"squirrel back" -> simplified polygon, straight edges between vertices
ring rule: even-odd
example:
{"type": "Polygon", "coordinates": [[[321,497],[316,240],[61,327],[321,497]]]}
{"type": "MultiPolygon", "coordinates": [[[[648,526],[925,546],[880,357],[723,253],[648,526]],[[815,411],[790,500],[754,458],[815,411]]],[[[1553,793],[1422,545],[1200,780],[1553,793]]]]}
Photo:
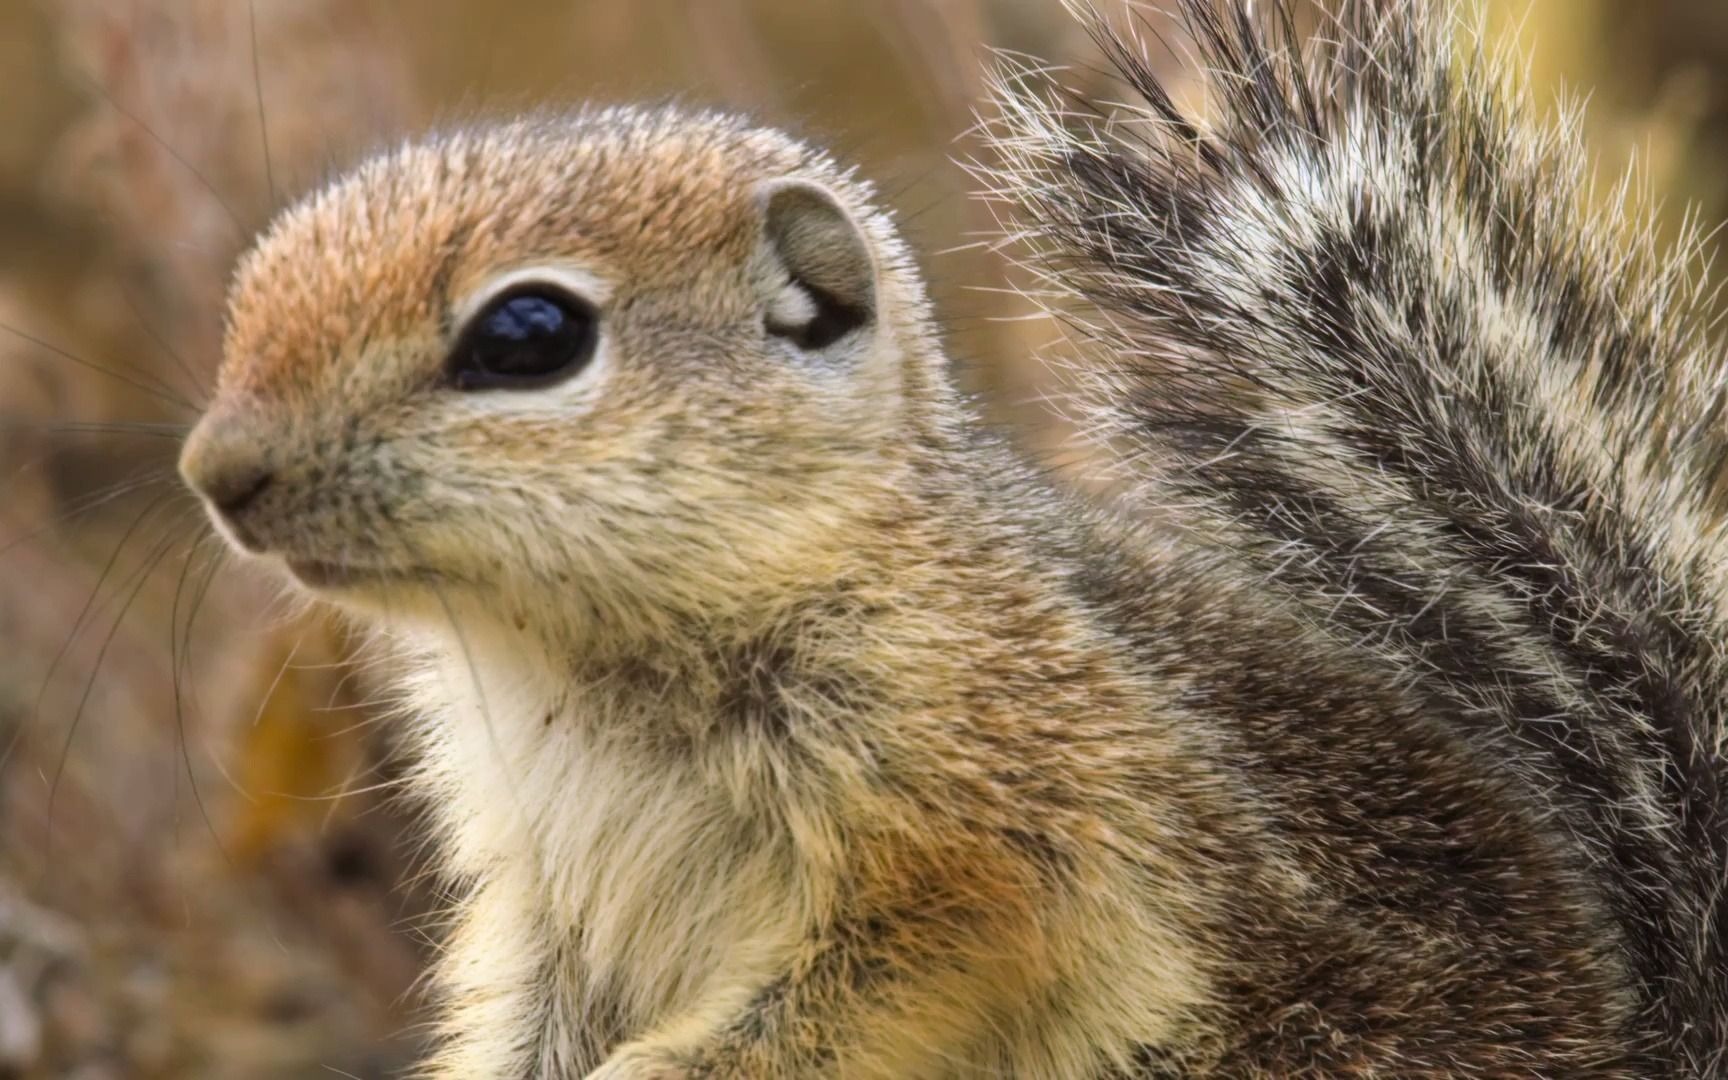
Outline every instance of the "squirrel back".
{"type": "Polygon", "coordinates": [[[1724,658],[1728,433],[1721,348],[1707,337],[1692,239],[1679,256],[1656,253],[1645,220],[1592,207],[1573,120],[1551,129],[1531,121],[1503,62],[1457,48],[1453,5],[1352,0],[1336,5],[1332,23],[1300,43],[1287,2],[1256,19],[1245,6],[1183,0],[1213,110],[1203,118],[1183,109],[1134,44],[1097,21],[1093,31],[1140,104],[1079,107],[1045,75],[1013,70],[999,83],[1001,166],[988,178],[1047,300],[1078,328],[1089,428],[1125,452],[1147,502],[1179,502],[1186,526],[1226,547],[1360,665],[1391,665],[1460,724],[1562,822],[1607,897],[1646,1011],[1664,1033],[1665,1050],[1700,1077],[1728,1068],[1728,662],[1724,658]]]}

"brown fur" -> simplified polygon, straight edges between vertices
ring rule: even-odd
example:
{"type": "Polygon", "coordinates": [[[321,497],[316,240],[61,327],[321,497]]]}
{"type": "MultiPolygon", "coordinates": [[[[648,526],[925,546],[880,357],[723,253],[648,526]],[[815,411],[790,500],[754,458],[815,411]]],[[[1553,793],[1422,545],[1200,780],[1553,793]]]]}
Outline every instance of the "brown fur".
{"type": "Polygon", "coordinates": [[[1160,534],[1052,486],[989,435],[949,385],[916,270],[868,189],[816,151],[726,117],[610,109],[434,138],[371,162],[282,217],[239,271],[219,396],[182,459],[189,482],[207,491],[238,469],[267,470],[269,488],[222,524],[239,543],[293,569],[338,563],[356,576],[307,584],[385,633],[408,660],[408,719],[444,866],[461,894],[440,973],[443,1041],[429,1075],[629,1078],[1347,1076],[1653,1076],[1666,1067],[1599,876],[1582,845],[1465,714],[1389,656],[1326,624],[1207,527],[1160,534]],[[443,372],[466,302],[499,273],[572,273],[600,310],[604,360],[565,386],[529,393],[459,393],[443,372]],[[772,331],[801,232],[826,238],[814,271],[844,275],[851,243],[868,258],[867,323],[829,347],[797,349],[772,331]],[[768,201],[787,179],[813,190],[787,233],[765,225],[768,201]]]}

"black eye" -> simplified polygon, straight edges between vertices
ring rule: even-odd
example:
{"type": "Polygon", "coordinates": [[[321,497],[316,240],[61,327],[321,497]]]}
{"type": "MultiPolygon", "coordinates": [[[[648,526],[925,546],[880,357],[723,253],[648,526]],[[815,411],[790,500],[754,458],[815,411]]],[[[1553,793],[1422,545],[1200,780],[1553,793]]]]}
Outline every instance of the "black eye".
{"type": "Polygon", "coordinates": [[[490,301],[470,322],[461,335],[451,357],[451,375],[458,389],[518,388],[527,389],[547,386],[575,374],[591,361],[597,344],[596,317],[589,304],[561,292],[541,285],[512,290],[490,301]]]}

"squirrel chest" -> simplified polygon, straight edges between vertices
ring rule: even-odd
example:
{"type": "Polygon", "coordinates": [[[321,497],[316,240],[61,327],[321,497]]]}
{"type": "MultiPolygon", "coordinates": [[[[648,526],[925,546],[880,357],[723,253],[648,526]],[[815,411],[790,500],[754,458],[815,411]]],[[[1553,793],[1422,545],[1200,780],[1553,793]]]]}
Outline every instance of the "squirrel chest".
{"type": "Polygon", "coordinates": [[[745,802],[735,786],[690,756],[645,737],[640,694],[623,701],[602,689],[552,688],[525,671],[519,679],[480,679],[459,661],[423,675],[420,692],[439,701],[428,713],[429,767],[450,796],[439,809],[456,860],[477,879],[488,923],[522,922],[526,935],[542,943],[537,981],[556,985],[582,1016],[613,1016],[626,1031],[727,994],[727,985],[743,986],[787,956],[798,911],[811,900],[801,892],[785,829],[745,802]]]}

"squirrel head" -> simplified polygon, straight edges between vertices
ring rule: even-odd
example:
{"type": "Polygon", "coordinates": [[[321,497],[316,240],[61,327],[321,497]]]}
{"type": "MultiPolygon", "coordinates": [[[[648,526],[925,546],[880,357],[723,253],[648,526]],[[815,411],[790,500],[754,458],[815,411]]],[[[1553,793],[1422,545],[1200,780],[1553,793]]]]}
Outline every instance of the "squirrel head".
{"type": "Polygon", "coordinates": [[[442,617],[457,596],[486,609],[581,608],[604,620],[630,609],[721,609],[785,577],[827,574],[923,429],[940,429],[945,380],[931,346],[922,287],[902,244],[867,188],[824,156],[779,133],[713,114],[611,109],[465,131],[409,145],[371,161],[283,213],[240,264],[230,297],[223,361],[213,402],[184,447],[180,470],[234,546],[280,563],[309,590],[365,612],[442,617]]]}

